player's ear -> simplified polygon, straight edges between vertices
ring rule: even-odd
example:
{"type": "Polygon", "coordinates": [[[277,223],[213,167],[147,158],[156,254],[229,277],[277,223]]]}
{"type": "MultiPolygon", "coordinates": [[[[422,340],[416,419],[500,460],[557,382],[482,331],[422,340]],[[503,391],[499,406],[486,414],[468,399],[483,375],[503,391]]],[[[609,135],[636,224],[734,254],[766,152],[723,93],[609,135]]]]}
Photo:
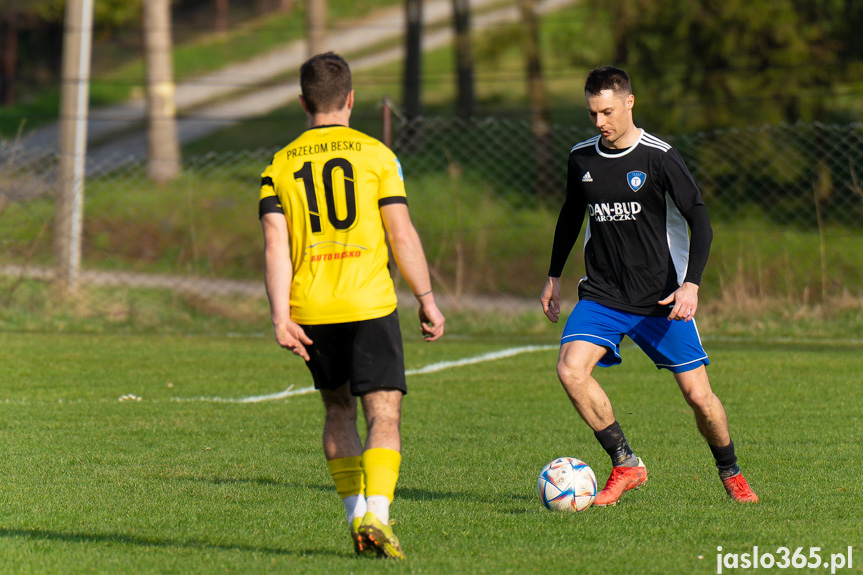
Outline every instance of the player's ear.
{"type": "Polygon", "coordinates": [[[634,105],[634,96],[635,95],[631,94],[627,96],[626,101],[626,107],[628,111],[631,111],[634,105]]]}
{"type": "Polygon", "coordinates": [[[299,100],[303,109],[305,113],[309,114],[309,109],[307,103],[302,95],[299,95],[299,100]]]}
{"type": "Polygon", "coordinates": [[[349,110],[353,108],[354,104],[354,90],[351,90],[348,95],[346,101],[346,106],[349,110]]]}

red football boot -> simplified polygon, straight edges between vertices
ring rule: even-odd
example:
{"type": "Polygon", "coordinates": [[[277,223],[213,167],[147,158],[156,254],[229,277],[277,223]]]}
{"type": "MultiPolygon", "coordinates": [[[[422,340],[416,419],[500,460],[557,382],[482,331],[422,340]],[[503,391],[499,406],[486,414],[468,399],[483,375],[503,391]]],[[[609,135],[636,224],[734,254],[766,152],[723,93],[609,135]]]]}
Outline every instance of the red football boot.
{"type": "Polygon", "coordinates": [[[604,487],[597,495],[593,503],[594,506],[601,506],[615,505],[623,493],[628,490],[637,488],[646,483],[648,476],[645,465],[639,457],[637,466],[631,467],[622,467],[624,466],[613,467],[611,474],[604,487]]]}
{"type": "Polygon", "coordinates": [[[751,503],[758,502],[758,497],[752,490],[742,474],[739,473],[722,481],[722,482],[729,497],[735,501],[747,503],[751,503]]]}

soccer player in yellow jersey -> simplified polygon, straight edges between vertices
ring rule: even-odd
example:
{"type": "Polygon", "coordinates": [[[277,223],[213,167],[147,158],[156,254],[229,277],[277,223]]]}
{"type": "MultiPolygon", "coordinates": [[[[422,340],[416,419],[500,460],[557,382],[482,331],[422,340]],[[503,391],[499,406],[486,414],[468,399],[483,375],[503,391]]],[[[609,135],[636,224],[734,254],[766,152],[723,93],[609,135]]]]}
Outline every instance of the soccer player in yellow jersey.
{"type": "Polygon", "coordinates": [[[409,215],[401,167],[395,155],[379,141],[348,127],[354,100],[349,67],[343,58],[331,52],[311,58],[300,67],[301,103],[310,119],[310,129],[277,153],[262,176],[259,211],[265,240],[266,285],[276,339],[280,346],[303,358],[323,399],[325,414],[323,447],[330,471],[344,505],[356,552],[400,559],[405,557],[389,522],[389,513],[401,460],[400,416],[402,397],[406,389],[402,343],[396,309],[397,300],[388,266],[387,237],[399,269],[419,302],[420,331],[427,342],[438,339],[444,332],[444,318],[435,303],[425,255],[409,215]],[[365,447],[356,428],[358,396],[368,425],[365,447]]]}

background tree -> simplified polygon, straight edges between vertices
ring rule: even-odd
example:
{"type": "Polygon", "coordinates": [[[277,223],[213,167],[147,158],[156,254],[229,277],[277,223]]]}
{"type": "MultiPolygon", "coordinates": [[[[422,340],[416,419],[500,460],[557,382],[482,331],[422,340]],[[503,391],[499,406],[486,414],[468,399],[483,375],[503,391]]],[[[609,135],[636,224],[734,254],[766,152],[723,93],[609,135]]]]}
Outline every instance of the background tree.
{"type": "Polygon", "coordinates": [[[275,11],[290,12],[293,8],[296,0],[257,0],[258,11],[261,13],[267,13],[275,11]]]}
{"type": "Polygon", "coordinates": [[[180,170],[180,153],[176,121],[176,112],[174,96],[175,88],[173,75],[170,0],[147,0],[143,5],[143,18],[145,45],[145,55],[147,82],[147,110],[148,174],[151,179],[158,183],[168,182],[176,178],[180,170]]]}
{"type": "Polygon", "coordinates": [[[307,3],[306,9],[307,35],[307,56],[311,57],[315,55],[326,51],[326,32],[327,10],[326,0],[312,0],[307,3]]]}
{"type": "MultiPolygon", "coordinates": [[[[36,85],[31,91],[44,90],[44,85],[34,81],[37,77],[46,76],[56,77],[60,70],[62,31],[65,14],[66,0],[0,0],[0,89],[0,105],[11,105],[23,94],[19,87],[28,87],[19,77],[18,69],[26,69],[28,82],[36,85]]],[[[126,24],[137,21],[140,14],[140,0],[99,0],[94,3],[94,33],[98,38],[107,36],[126,24]]]]}
{"type": "Polygon", "coordinates": [[[638,117],[651,130],[666,132],[687,132],[720,127],[756,125],[803,120],[841,120],[835,107],[826,103],[838,86],[858,82],[863,45],[859,32],[863,23],[863,4],[856,0],[773,0],[769,2],[750,2],[743,0],[636,0],[610,3],[603,0],[584,0],[583,7],[597,25],[581,29],[578,44],[559,35],[554,48],[572,55],[572,61],[587,68],[610,63],[630,70],[639,102],[638,117]],[[600,48],[604,61],[588,61],[579,52],[579,43],[600,48]]]}
{"type": "Polygon", "coordinates": [[[421,101],[420,88],[421,84],[422,40],[422,0],[406,0],[405,4],[406,10],[405,64],[403,79],[403,99],[405,114],[410,121],[416,118],[421,114],[421,101]]]}
{"type": "Polygon", "coordinates": [[[31,28],[37,26],[44,20],[54,18],[58,25],[62,25],[63,17],[62,5],[53,0],[5,0],[0,3],[0,48],[3,52],[0,56],[0,105],[14,105],[16,98],[16,90],[19,62],[19,33],[22,28],[31,28]]]}
{"type": "Polygon", "coordinates": [[[406,16],[405,59],[402,82],[403,88],[403,107],[408,123],[400,133],[401,143],[401,149],[406,153],[412,153],[418,151],[420,144],[420,124],[418,119],[421,115],[422,47],[423,12],[422,0],[405,0],[406,16]]]}
{"type": "Polygon", "coordinates": [[[215,29],[217,33],[223,34],[227,32],[229,27],[229,15],[230,7],[229,0],[213,0],[215,17],[215,29]]]}
{"type": "Polygon", "coordinates": [[[452,0],[453,8],[453,20],[455,36],[454,46],[455,54],[455,62],[457,77],[457,92],[456,111],[458,116],[462,118],[471,118],[475,113],[475,99],[472,46],[470,26],[470,5],[469,0],[452,0]]]}
{"type": "Polygon", "coordinates": [[[0,102],[4,105],[13,105],[15,101],[15,83],[17,72],[18,48],[18,37],[19,15],[15,11],[0,15],[0,52],[2,56],[0,60],[0,102]]]}
{"type": "Polygon", "coordinates": [[[539,25],[534,0],[517,0],[521,18],[521,39],[527,86],[536,170],[534,177],[535,193],[540,197],[549,197],[557,195],[560,190],[559,179],[554,160],[555,152],[552,137],[548,98],[542,67],[542,59],[539,38],[539,25]]]}

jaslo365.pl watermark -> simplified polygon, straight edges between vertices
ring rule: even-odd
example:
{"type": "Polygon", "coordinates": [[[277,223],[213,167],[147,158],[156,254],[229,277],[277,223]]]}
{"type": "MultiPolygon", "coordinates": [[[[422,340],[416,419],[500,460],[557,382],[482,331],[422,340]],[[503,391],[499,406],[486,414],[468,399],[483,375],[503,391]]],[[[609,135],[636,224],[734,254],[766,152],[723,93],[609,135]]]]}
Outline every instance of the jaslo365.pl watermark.
{"type": "Polygon", "coordinates": [[[848,545],[847,554],[842,552],[822,555],[820,547],[810,547],[807,554],[802,546],[793,551],[786,547],[780,547],[774,552],[764,552],[759,550],[758,546],[754,546],[751,552],[743,553],[722,553],[723,549],[720,545],[717,549],[717,574],[721,574],[730,569],[771,569],[775,568],[784,569],[790,568],[795,569],[815,569],[821,567],[830,569],[831,575],[835,575],[836,571],[840,569],[851,569],[853,565],[853,547],[848,545]]]}

